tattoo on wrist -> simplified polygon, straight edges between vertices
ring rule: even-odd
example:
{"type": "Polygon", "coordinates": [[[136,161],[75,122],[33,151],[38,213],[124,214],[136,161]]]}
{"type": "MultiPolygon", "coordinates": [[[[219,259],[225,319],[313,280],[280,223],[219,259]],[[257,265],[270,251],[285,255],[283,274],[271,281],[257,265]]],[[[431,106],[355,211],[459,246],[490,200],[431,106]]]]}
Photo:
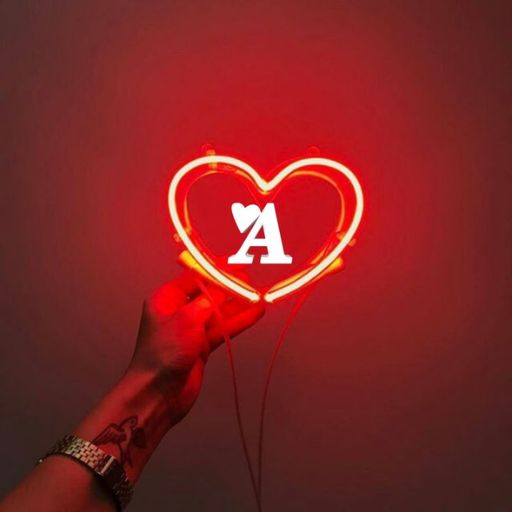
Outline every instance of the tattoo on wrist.
{"type": "Polygon", "coordinates": [[[133,445],[138,448],[146,448],[146,440],[143,428],[137,426],[138,420],[138,416],[131,416],[118,423],[111,423],[91,441],[97,445],[113,444],[118,447],[120,455],[119,462],[124,466],[126,462],[131,466],[133,466],[130,449],[133,445]]]}

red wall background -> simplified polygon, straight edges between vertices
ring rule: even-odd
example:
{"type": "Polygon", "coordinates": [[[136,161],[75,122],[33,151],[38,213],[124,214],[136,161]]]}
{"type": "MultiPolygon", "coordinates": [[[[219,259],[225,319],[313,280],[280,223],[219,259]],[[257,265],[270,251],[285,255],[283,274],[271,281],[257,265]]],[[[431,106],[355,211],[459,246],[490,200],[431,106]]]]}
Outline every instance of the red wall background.
{"type": "MultiPolygon", "coordinates": [[[[1,262],[0,327],[1,491],[9,489],[55,439],[68,431],[122,372],[132,352],[143,295],[178,272],[166,206],[166,189],[174,168],[197,154],[205,141],[264,170],[303,153],[312,144],[356,170],[363,183],[368,204],[356,247],[347,254],[347,271],[321,282],[295,322],[275,373],[268,418],[266,492],[267,510],[434,511],[508,511],[512,497],[511,333],[511,126],[510,7],[506,2],[302,1],[229,2],[225,1],[1,2],[1,105],[2,109],[0,195],[1,262]]],[[[226,359],[222,349],[211,358],[202,395],[191,415],[167,437],[141,480],[132,511],[254,510],[238,442],[226,359]]],[[[266,361],[290,303],[271,306],[262,322],[237,340],[236,349],[249,434],[254,442],[257,405],[266,361]]]]}

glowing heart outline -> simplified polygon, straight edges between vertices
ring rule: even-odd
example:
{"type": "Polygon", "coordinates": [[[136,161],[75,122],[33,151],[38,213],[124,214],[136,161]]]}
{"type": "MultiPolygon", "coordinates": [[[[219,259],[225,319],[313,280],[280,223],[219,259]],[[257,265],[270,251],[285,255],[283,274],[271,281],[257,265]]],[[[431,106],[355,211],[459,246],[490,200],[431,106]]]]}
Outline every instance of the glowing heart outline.
{"type": "Polygon", "coordinates": [[[362,217],[364,202],[361,185],[353,172],[345,166],[334,160],[321,157],[310,157],[297,160],[287,165],[269,181],[265,180],[253,167],[239,159],[223,155],[209,155],[192,160],[183,166],[176,172],[171,181],[168,193],[168,204],[171,220],[179,237],[189,252],[195,260],[210,277],[228,289],[253,302],[257,302],[262,299],[270,303],[294,292],[310,283],[320,276],[335,261],[352,239],[360,223],[362,217]],[[203,165],[213,166],[217,164],[227,164],[245,172],[262,194],[267,194],[272,191],[292,173],[308,166],[323,166],[339,172],[347,178],[353,189],[356,199],[354,213],[349,227],[334,248],[317,263],[304,273],[289,283],[277,289],[271,287],[264,295],[249,285],[243,286],[229,275],[222,272],[209,262],[196,246],[181,221],[176,204],[176,195],[179,183],[187,173],[203,165]]]}

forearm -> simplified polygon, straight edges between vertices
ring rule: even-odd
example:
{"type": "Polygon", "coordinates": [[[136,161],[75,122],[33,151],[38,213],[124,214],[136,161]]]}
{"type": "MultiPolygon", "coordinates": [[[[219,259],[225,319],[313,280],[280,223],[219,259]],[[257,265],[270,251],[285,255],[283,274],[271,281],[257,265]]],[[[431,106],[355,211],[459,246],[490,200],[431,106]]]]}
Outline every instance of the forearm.
{"type": "Polygon", "coordinates": [[[156,379],[153,375],[129,371],[78,426],[73,432],[77,436],[92,442],[121,462],[129,480],[133,483],[137,480],[144,466],[165,434],[172,427],[169,405],[156,385],[156,379]],[[126,435],[126,439],[111,439],[105,434],[109,428],[118,429],[126,435]]]}
{"type": "MultiPolygon", "coordinates": [[[[76,436],[92,442],[121,462],[131,484],[137,480],[144,466],[171,425],[169,406],[155,383],[155,378],[151,375],[129,371],[72,432],[76,436]],[[118,431],[118,438],[113,434],[118,431]]],[[[69,457],[55,455],[49,457],[36,467],[1,504],[1,511],[22,510],[37,510],[41,512],[53,512],[65,510],[71,512],[83,512],[87,511],[108,512],[115,510],[114,502],[110,493],[98,480],[90,470],[69,457]]]]}
{"type": "Polygon", "coordinates": [[[210,289],[207,295],[202,294],[197,275],[185,272],[181,277],[162,286],[145,301],[135,350],[128,372],[74,430],[63,433],[76,436],[59,445],[57,451],[68,450],[67,455],[49,455],[0,503],[0,512],[28,511],[49,512],[110,512],[115,510],[113,495],[94,473],[93,469],[111,478],[111,484],[116,486],[119,502],[130,495],[130,490],[116,462],[109,456],[113,456],[122,467],[130,484],[135,483],[148,460],[166,432],[189,412],[199,394],[206,361],[210,353],[222,343],[224,330],[230,336],[235,336],[258,320],[265,311],[260,304],[250,304],[244,301],[228,300],[226,295],[221,289],[210,289]],[[223,321],[222,326],[215,322],[215,313],[222,310],[223,321]],[[97,447],[86,444],[82,440],[90,442],[97,447]],[[93,468],[84,467],[81,462],[93,468]]]}

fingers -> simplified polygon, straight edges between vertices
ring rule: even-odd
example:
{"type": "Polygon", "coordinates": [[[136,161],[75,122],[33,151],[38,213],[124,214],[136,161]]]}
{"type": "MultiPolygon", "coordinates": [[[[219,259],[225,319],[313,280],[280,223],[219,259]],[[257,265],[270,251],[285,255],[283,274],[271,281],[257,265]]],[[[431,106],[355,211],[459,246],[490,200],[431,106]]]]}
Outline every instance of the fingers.
{"type": "MultiPolygon", "coordinates": [[[[216,309],[222,307],[222,316],[229,320],[228,325],[232,331],[229,335],[234,335],[251,325],[259,318],[262,307],[249,308],[247,302],[237,299],[229,298],[228,292],[209,282],[205,282],[198,274],[190,270],[186,270],[181,275],[163,285],[150,295],[146,301],[145,305],[151,316],[157,320],[163,320],[178,312],[186,317],[189,321],[203,325],[211,318],[216,309]]],[[[242,279],[248,279],[243,269],[237,267],[233,274],[242,279]]],[[[217,339],[222,340],[222,335],[218,325],[217,330],[214,334],[217,339]]]]}
{"type": "Polygon", "coordinates": [[[151,313],[159,317],[165,317],[174,314],[177,310],[188,302],[192,298],[198,295],[200,291],[197,280],[197,276],[190,271],[186,271],[178,277],[161,286],[150,295],[145,302],[151,313]]]}
{"type": "Polygon", "coordinates": [[[206,287],[207,293],[203,293],[182,307],[180,313],[193,323],[201,326],[202,327],[215,312],[217,308],[220,308],[226,299],[227,295],[224,291],[217,287],[206,287]]]}
{"type": "MultiPolygon", "coordinates": [[[[263,316],[265,309],[262,303],[250,303],[243,299],[235,297],[219,287],[208,282],[199,287],[202,293],[192,302],[183,307],[183,311],[189,318],[193,318],[198,322],[203,323],[206,329],[207,340],[212,351],[224,342],[224,332],[232,337],[247,329],[263,316]]],[[[244,267],[239,266],[232,273],[243,280],[247,280],[248,276],[244,267]]]]}
{"type": "Polygon", "coordinates": [[[250,303],[241,299],[233,299],[224,303],[220,309],[220,313],[222,316],[222,321],[215,315],[211,316],[211,320],[208,324],[206,333],[210,344],[210,349],[214,350],[224,342],[224,333],[226,333],[231,337],[233,337],[255,324],[264,314],[265,310],[263,303],[250,303]]]}

